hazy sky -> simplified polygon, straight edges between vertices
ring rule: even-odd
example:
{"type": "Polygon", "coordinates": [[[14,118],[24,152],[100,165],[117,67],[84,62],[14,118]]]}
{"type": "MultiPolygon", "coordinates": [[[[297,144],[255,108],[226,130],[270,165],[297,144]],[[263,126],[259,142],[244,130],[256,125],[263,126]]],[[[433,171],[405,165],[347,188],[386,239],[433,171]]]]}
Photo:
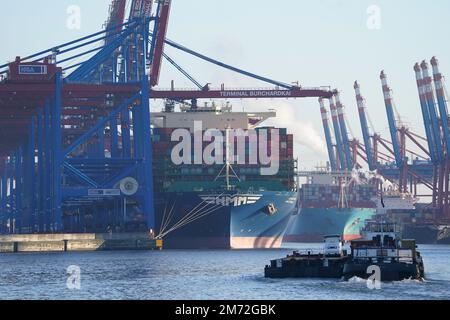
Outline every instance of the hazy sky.
{"type": "MultiPolygon", "coordinates": [[[[277,1],[261,0],[174,0],[168,37],[193,49],[256,73],[286,82],[298,81],[302,86],[331,86],[341,89],[352,130],[357,137],[361,137],[359,122],[353,88],[353,82],[358,79],[368,103],[369,112],[376,130],[389,138],[379,74],[383,68],[388,75],[398,109],[403,119],[420,134],[423,128],[413,69],[413,63],[436,56],[440,58],[443,74],[450,74],[450,43],[447,38],[450,27],[450,2],[446,0],[427,1],[423,0],[316,0],[312,1],[292,0],[277,1]],[[380,9],[380,29],[370,29],[367,22],[379,22],[366,12],[373,5],[380,9]]],[[[25,55],[97,31],[106,19],[109,0],[58,0],[20,1],[3,0],[1,4],[0,37],[1,43],[0,62],[10,61],[17,55],[25,55]],[[78,5],[81,9],[81,30],[71,30],[66,27],[67,9],[71,5],[78,5]]],[[[296,134],[297,151],[302,167],[311,167],[327,159],[324,150],[323,133],[317,99],[300,100],[278,100],[234,101],[235,109],[262,110],[276,108],[279,114],[278,125],[287,127],[296,134]]],[[[167,51],[201,83],[224,84],[234,87],[254,87],[267,85],[235,75],[176,52],[167,47],[167,51]]],[[[175,72],[171,65],[164,63],[162,72],[161,87],[168,87],[171,79],[175,79],[177,86],[186,87],[192,86],[175,72]]],[[[159,108],[162,103],[154,103],[155,108],[159,108]]]]}

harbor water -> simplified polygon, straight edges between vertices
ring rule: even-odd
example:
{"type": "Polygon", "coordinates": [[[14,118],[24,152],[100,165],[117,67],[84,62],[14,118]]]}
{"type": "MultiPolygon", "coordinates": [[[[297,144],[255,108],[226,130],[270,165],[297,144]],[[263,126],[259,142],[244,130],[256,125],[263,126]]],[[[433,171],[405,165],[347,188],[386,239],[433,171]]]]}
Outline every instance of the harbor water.
{"type": "Polygon", "coordinates": [[[378,291],[369,289],[366,282],[360,279],[353,279],[348,282],[338,280],[296,279],[273,280],[264,278],[264,267],[271,259],[280,258],[291,253],[295,249],[320,248],[321,244],[313,245],[302,245],[290,244],[279,250],[207,251],[185,251],[181,250],[71,253],[41,254],[16,254],[0,255],[0,299],[95,299],[121,300],[126,299],[165,300],[180,299],[194,300],[201,299],[274,300],[335,299],[352,300],[450,299],[450,246],[418,246],[425,260],[426,272],[426,280],[422,282],[409,280],[391,283],[383,283],[378,291]],[[68,274],[68,270],[75,273],[68,274]]]}

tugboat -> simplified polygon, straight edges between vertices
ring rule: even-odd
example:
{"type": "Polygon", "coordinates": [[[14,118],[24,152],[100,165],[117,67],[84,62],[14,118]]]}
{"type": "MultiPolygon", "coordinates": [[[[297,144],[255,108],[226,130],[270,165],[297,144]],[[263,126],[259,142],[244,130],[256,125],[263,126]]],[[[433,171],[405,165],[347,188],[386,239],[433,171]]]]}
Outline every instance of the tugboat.
{"type": "Polygon", "coordinates": [[[395,224],[386,222],[368,221],[362,231],[363,238],[358,240],[351,241],[351,258],[345,264],[343,270],[343,276],[346,281],[354,277],[367,279],[374,274],[368,272],[369,268],[375,266],[380,268],[380,281],[399,281],[407,279],[415,279],[419,280],[424,278],[424,263],[419,251],[418,253],[415,240],[406,240],[399,237],[400,232],[395,224]]]}
{"type": "Polygon", "coordinates": [[[265,278],[336,278],[338,279],[342,277],[344,265],[349,258],[347,251],[343,249],[343,244],[342,237],[338,235],[332,235],[330,236],[325,236],[324,243],[324,250],[320,252],[312,250],[305,250],[301,252],[297,251],[283,259],[272,260],[270,265],[265,266],[265,278]]]}
{"type": "Polygon", "coordinates": [[[350,253],[345,250],[342,236],[326,236],[324,242],[324,248],[322,252],[316,252],[309,250],[301,252],[297,251],[283,259],[272,260],[270,265],[265,265],[265,278],[332,278],[348,280],[354,277],[367,279],[374,275],[371,271],[377,266],[380,270],[380,281],[399,281],[407,279],[423,280],[425,273],[423,259],[417,249],[415,240],[400,239],[398,231],[395,224],[385,222],[367,221],[361,232],[363,239],[350,241],[350,253]]]}

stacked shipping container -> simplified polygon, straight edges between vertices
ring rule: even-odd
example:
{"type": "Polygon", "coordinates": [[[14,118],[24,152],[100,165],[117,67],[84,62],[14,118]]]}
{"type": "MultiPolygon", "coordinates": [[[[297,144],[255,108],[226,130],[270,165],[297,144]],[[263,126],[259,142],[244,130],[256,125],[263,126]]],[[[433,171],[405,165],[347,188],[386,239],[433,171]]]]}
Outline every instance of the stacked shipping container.
{"type": "MultiPolygon", "coordinates": [[[[224,166],[225,162],[226,145],[223,143],[223,163],[211,165],[201,164],[194,164],[194,155],[199,154],[203,155],[205,148],[212,143],[203,141],[199,146],[195,142],[194,134],[191,134],[191,164],[183,164],[178,166],[173,163],[171,156],[173,147],[179,143],[178,141],[172,142],[172,134],[175,129],[169,128],[154,128],[152,137],[153,145],[155,191],[165,191],[175,184],[186,183],[196,183],[200,184],[208,182],[214,182],[224,166]]],[[[268,134],[267,155],[274,161],[279,162],[279,170],[277,174],[272,176],[265,176],[261,175],[261,168],[259,156],[257,157],[258,163],[253,165],[250,160],[258,153],[258,142],[253,135],[245,138],[245,159],[237,159],[231,164],[237,176],[232,183],[237,183],[238,179],[240,180],[239,185],[252,184],[257,181],[261,188],[267,190],[273,189],[275,190],[280,187],[285,190],[295,190],[296,186],[295,182],[296,162],[294,158],[293,143],[293,135],[287,133],[287,129],[279,129],[278,155],[272,151],[271,132],[272,128],[260,128],[255,131],[258,133],[262,130],[267,130],[268,134]]],[[[234,154],[237,155],[239,142],[237,137],[234,142],[235,146],[234,154]]],[[[222,133],[225,138],[225,132],[222,133]]]]}

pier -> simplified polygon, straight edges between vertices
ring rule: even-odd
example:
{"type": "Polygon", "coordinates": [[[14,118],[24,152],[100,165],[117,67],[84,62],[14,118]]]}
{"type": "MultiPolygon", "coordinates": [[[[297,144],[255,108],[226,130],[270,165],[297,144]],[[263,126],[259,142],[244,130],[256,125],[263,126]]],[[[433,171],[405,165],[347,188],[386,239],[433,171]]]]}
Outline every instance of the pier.
{"type": "Polygon", "coordinates": [[[162,240],[158,240],[150,239],[148,235],[144,233],[116,234],[98,234],[91,233],[87,234],[40,234],[18,235],[6,235],[0,236],[0,254],[5,253],[28,253],[63,252],[109,251],[120,250],[161,250],[163,246],[162,240]]]}

